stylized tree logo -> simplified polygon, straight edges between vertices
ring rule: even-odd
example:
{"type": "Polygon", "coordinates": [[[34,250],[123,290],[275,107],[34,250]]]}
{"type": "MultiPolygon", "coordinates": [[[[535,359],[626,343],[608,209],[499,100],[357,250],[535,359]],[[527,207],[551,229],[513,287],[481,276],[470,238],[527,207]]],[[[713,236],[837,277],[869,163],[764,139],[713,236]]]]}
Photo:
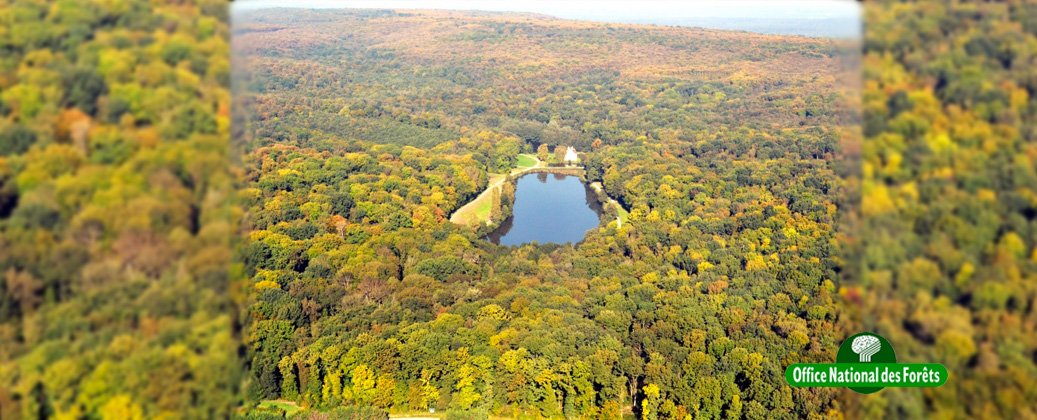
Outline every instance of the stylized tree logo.
{"type": "Polygon", "coordinates": [[[880,340],[876,336],[866,335],[862,335],[855,338],[852,343],[852,350],[859,355],[860,362],[870,362],[871,356],[877,353],[881,348],[880,340]]]}
{"type": "Polygon", "coordinates": [[[946,367],[937,363],[897,363],[894,347],[884,338],[877,334],[861,332],[850,336],[840,344],[835,363],[793,363],[786,368],[785,376],[789,384],[798,387],[837,387],[844,386],[860,394],[869,394],[877,392],[887,387],[937,387],[943,385],[949,376],[946,367]]]}

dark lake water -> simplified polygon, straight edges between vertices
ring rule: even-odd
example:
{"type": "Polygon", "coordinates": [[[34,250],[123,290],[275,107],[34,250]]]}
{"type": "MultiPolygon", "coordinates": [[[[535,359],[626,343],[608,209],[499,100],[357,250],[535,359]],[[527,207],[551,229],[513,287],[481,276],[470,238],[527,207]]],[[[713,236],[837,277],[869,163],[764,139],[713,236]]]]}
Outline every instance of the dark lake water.
{"type": "Polygon", "coordinates": [[[517,180],[516,197],[512,216],[503,221],[499,227],[488,235],[488,239],[495,244],[516,245],[536,241],[542,244],[551,242],[555,243],[578,242],[582,240],[588,230],[597,226],[603,210],[594,190],[577,176],[543,173],[525,174],[517,180]]]}

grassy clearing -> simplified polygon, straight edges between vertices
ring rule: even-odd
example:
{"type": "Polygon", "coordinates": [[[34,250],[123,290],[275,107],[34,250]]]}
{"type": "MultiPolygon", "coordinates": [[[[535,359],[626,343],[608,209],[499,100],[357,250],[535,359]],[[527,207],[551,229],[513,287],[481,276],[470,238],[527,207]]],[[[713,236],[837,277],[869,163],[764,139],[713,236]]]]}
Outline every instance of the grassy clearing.
{"type": "Polygon", "coordinates": [[[492,196],[487,191],[498,182],[502,180],[505,175],[501,174],[494,174],[490,173],[488,177],[488,188],[474,200],[460,209],[452,216],[450,220],[456,223],[463,224],[467,224],[473,217],[478,220],[484,223],[489,219],[492,196]]]}
{"type": "Polygon", "coordinates": [[[489,218],[491,209],[491,199],[482,199],[475,208],[474,211],[475,217],[479,220],[485,220],[489,218]]]}
{"type": "Polygon", "coordinates": [[[390,419],[434,419],[442,419],[443,415],[439,413],[430,413],[426,410],[427,411],[418,411],[395,413],[389,415],[390,419]]]}
{"type": "Polygon", "coordinates": [[[623,208],[623,207],[617,204],[618,212],[618,216],[620,219],[622,224],[626,225],[629,213],[629,212],[624,209],[623,208]]]}
{"type": "Polygon", "coordinates": [[[495,174],[492,173],[488,174],[488,185],[493,185],[505,177],[505,175],[503,174],[495,174]]]}
{"type": "Polygon", "coordinates": [[[528,168],[537,166],[537,161],[533,158],[529,156],[525,155],[518,155],[518,159],[517,166],[520,168],[528,168]]]}
{"type": "Polygon", "coordinates": [[[272,400],[267,400],[259,403],[257,408],[262,409],[271,409],[275,408],[279,409],[284,410],[286,416],[289,416],[302,409],[295,403],[290,401],[272,400]]]}

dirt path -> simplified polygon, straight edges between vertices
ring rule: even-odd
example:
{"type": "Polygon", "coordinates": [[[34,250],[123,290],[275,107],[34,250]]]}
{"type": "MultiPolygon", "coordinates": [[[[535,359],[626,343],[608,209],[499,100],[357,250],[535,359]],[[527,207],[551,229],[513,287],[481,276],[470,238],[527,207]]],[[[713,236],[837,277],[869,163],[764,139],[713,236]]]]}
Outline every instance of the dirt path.
{"type": "MultiPolygon", "coordinates": [[[[502,174],[489,174],[490,180],[488,187],[473,200],[456,210],[450,217],[451,222],[463,225],[470,214],[475,213],[477,207],[485,200],[489,200],[493,190],[499,188],[507,178],[502,174]]],[[[544,166],[543,162],[538,159],[535,155],[525,155],[536,161],[536,165],[532,167],[516,168],[511,171],[510,175],[514,177],[535,168],[539,168],[544,166]]],[[[487,216],[485,223],[488,224],[491,222],[487,216]]]]}
{"type": "Polygon", "coordinates": [[[280,399],[275,400],[268,400],[262,401],[259,405],[260,408],[265,407],[269,407],[278,408],[284,410],[286,414],[290,415],[303,409],[296,402],[288,400],[280,399]]]}
{"type": "MultiPolygon", "coordinates": [[[[618,227],[622,227],[623,222],[622,220],[625,216],[626,210],[618,203],[619,202],[606,194],[605,195],[609,201],[609,202],[614,204],[621,210],[621,214],[617,217],[617,221],[618,227]]],[[[603,192],[603,185],[599,182],[594,182],[589,185],[598,192],[603,192]]]]}

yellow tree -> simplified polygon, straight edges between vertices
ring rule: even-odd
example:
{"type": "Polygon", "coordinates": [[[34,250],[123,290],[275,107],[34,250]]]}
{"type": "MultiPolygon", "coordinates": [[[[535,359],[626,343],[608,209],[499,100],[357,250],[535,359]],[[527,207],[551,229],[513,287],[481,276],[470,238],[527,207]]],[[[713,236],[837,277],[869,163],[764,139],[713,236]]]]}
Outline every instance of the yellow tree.
{"type": "Polygon", "coordinates": [[[560,146],[556,146],[554,152],[556,161],[560,163],[565,161],[564,160],[566,152],[566,148],[564,146],[558,145],[560,146]]]}
{"type": "Polygon", "coordinates": [[[396,383],[393,377],[387,374],[381,374],[377,379],[374,395],[373,402],[374,405],[381,408],[389,408],[394,403],[394,394],[396,383]]]}
{"type": "Polygon", "coordinates": [[[494,188],[491,197],[491,204],[490,219],[494,221],[499,221],[502,219],[501,196],[499,188],[494,188]]]}
{"type": "Polygon", "coordinates": [[[365,364],[360,364],[351,371],[351,386],[345,393],[344,397],[353,401],[359,405],[365,405],[370,404],[376,387],[376,378],[372,370],[365,364]]]}
{"type": "Polygon", "coordinates": [[[440,398],[440,394],[439,390],[432,382],[432,372],[427,369],[423,369],[421,373],[421,407],[425,409],[429,408],[430,404],[436,401],[440,398]]]}

